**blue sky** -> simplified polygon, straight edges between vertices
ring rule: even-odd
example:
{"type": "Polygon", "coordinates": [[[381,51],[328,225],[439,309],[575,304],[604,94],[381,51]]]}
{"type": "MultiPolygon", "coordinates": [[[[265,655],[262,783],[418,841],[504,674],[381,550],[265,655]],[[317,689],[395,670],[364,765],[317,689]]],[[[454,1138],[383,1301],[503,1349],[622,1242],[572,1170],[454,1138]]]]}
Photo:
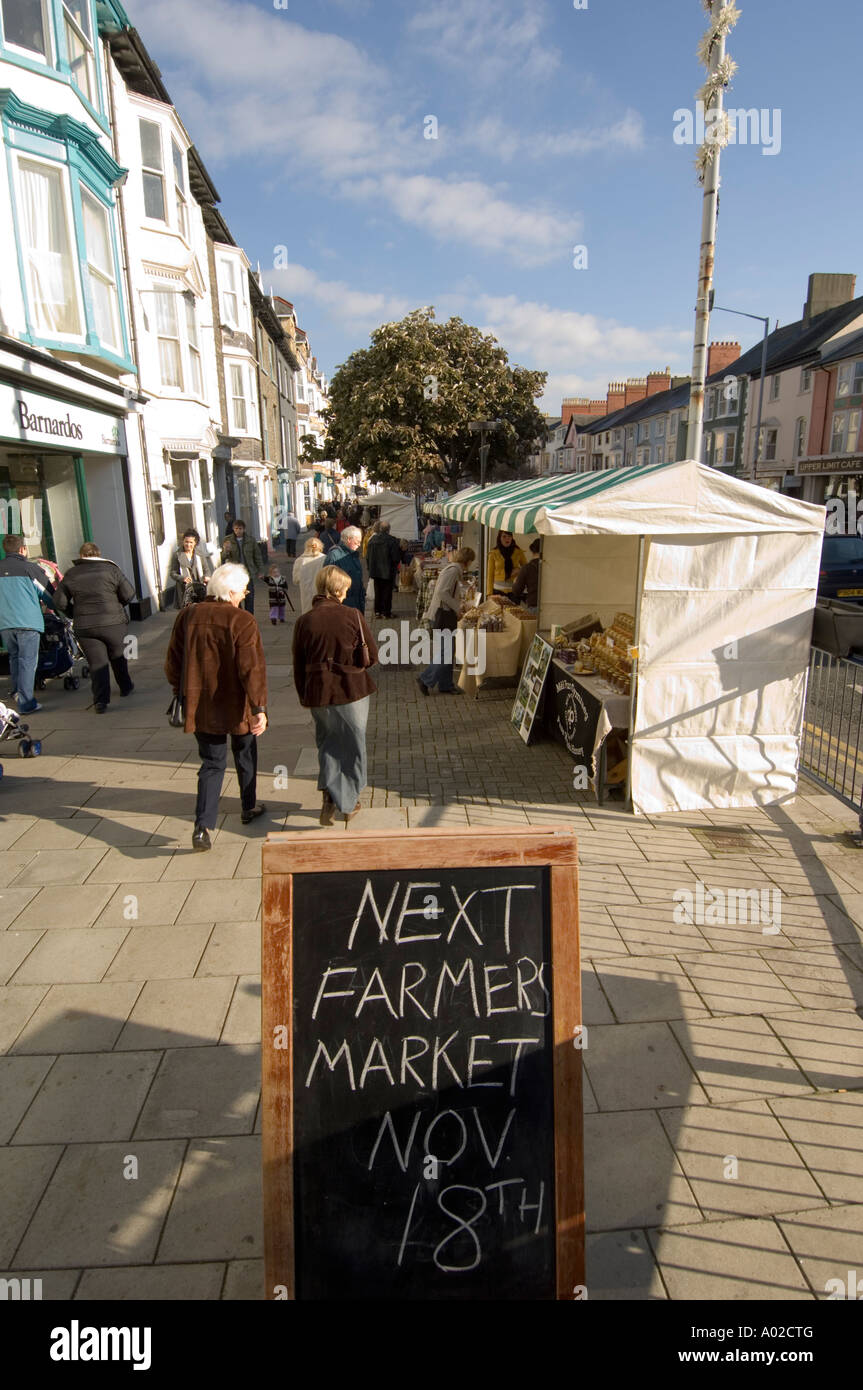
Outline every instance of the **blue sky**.
{"type": "MultiPolygon", "coordinates": [[[[693,105],[705,73],[694,53],[708,20],[700,0],[588,0],[585,10],[561,0],[289,0],[287,10],[258,0],[131,0],[130,12],[220,192],[223,216],[270,288],[292,300],[320,364],[329,375],[381,323],[428,303],[495,333],[514,362],[550,372],[543,410],[557,412],[563,394],[604,395],[609,380],[665,367],[689,371],[702,202],[693,164],[695,149],[674,142],[674,111],[693,105]],[[572,268],[575,245],[587,246],[587,269],[572,268]],[[272,269],[278,246],[287,246],[288,267],[272,269]],[[424,139],[428,115],[437,119],[437,139],[424,139]]],[[[863,183],[859,176],[859,0],[738,0],[742,14],[727,47],[739,66],[726,105],[766,111],[765,137],[779,152],[739,143],[723,152],[715,302],[787,322],[800,317],[810,271],[860,272],[863,183]]],[[[759,325],[717,313],[710,338],[755,342],[759,325]]]]}

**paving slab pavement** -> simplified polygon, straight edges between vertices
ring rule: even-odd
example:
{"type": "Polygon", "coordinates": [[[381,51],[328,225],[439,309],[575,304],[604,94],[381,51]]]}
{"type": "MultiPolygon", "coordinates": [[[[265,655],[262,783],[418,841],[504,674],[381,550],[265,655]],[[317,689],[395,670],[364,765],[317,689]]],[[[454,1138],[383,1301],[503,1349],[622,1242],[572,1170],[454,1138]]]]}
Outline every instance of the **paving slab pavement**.
{"type": "MultiPolygon", "coordinates": [[[[580,835],[581,927],[587,1045],[584,1053],[589,1297],[596,1300],[827,1298],[829,1282],[863,1266],[863,853],[847,839],[856,815],[805,778],[796,799],[782,806],[639,818],[573,790],[571,761],[555,743],[524,746],[509,728],[512,689],[487,686],[477,698],[420,698],[410,668],[381,670],[368,728],[370,784],[363,815],[332,834],[429,826],[568,825],[580,835]],[[713,906],[695,922],[680,911],[681,894],[702,883],[713,906]],[[755,832],[717,848],[704,833],[712,827],[755,832]]],[[[6,759],[0,803],[0,1271],[41,1278],[47,1299],[255,1299],[264,1297],[260,1199],[260,847],[268,830],[318,828],[314,726],[292,692],[289,625],[261,629],[273,680],[270,729],[260,745],[259,794],[272,811],[266,821],[242,827],[233,773],[227,776],[213,852],[197,856],[190,845],[196,763],[193,741],[166,727],[162,664],[172,613],[140,625],[135,695],[95,717],[87,694],[48,687],[37,727],[46,751],[41,760],[6,759]]]]}

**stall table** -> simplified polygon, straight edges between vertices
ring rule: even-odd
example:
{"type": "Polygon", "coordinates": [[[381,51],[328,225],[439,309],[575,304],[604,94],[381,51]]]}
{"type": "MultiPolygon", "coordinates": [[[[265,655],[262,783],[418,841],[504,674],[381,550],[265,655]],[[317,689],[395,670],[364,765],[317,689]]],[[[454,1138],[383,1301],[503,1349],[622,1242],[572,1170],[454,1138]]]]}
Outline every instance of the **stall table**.
{"type": "MultiPolygon", "coordinates": [[[[482,674],[477,675],[470,672],[467,666],[462,667],[457,684],[464,693],[476,696],[484,681],[490,678],[518,679],[537,629],[537,618],[517,619],[504,610],[504,628],[502,632],[485,631],[485,668],[482,674]]],[[[463,620],[458,627],[464,628],[463,620]]]]}
{"type": "Polygon", "coordinates": [[[572,667],[559,659],[552,659],[546,690],[545,729],[566,747],[573,757],[588,769],[588,777],[594,781],[598,804],[603,804],[606,778],[606,739],[613,729],[628,733],[630,718],[630,697],[617,691],[601,677],[594,675],[575,674],[572,667]]]}

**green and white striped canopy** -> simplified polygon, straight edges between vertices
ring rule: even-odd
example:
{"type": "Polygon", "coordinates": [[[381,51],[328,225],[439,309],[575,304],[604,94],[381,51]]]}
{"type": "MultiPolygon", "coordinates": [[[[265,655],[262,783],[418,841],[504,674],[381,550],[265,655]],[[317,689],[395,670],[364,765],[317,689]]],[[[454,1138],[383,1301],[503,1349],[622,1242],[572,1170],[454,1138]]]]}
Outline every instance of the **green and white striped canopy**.
{"type": "Polygon", "coordinates": [[[571,473],[500,482],[483,488],[476,486],[466,489],[438,506],[439,512],[447,518],[458,521],[477,520],[488,527],[512,531],[525,536],[535,530],[537,517],[542,510],[553,512],[561,507],[586,500],[675,466],[673,462],[577,474],[571,473]]]}

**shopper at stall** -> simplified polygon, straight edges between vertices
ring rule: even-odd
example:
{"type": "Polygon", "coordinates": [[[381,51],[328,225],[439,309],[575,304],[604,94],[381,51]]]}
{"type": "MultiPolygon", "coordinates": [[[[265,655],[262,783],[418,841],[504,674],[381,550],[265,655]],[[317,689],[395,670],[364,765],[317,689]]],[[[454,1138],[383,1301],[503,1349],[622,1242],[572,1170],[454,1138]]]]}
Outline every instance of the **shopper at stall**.
{"type": "Polygon", "coordinates": [[[267,728],[267,678],[260,630],[252,615],[240,610],[250,576],[242,566],[227,564],[218,567],[208,582],[207,599],[182,611],[175,621],[166,656],[165,674],[175,694],[184,696],[185,732],[194,732],[201,761],[192,842],[195,850],[204,851],[211,849],[209,831],[215,829],[227,755],[227,739],[229,735],[241,796],[241,820],[244,825],[265,814],[266,806],[256,802],[257,739],[267,728]]]}
{"type": "Polygon", "coordinates": [[[226,538],[222,548],[221,557],[222,563],[239,564],[247,570],[249,575],[249,582],[244,604],[246,611],[254,614],[255,600],[255,579],[263,576],[265,571],[263,556],[260,545],[251,536],[247,535],[245,523],[238,519],[233,522],[232,535],[226,538]]]}
{"type": "Polygon", "coordinates": [[[345,527],[341,534],[341,541],[326,554],[324,567],[336,566],[344,571],[351,579],[351,586],[345,601],[345,606],[355,608],[361,613],[365,612],[366,597],[362,561],[359,553],[362,537],[360,529],[356,527],[345,527]]]}
{"type": "Polygon", "coordinates": [[[375,664],[378,654],[374,638],[362,614],[350,611],[345,602],[352,583],[349,575],[335,564],[322,567],[315,580],[317,592],[310,611],[301,615],[294,628],[293,651],[295,689],[302,706],[311,710],[315,725],[319,765],[318,789],[322,792],[321,826],[333,825],[337,810],[348,822],[362,809],[360,799],[367,780],[366,733],[371,695],[377,688],[364,663],[375,664]]]}
{"type": "Polygon", "coordinates": [[[393,591],[401,556],[399,541],[390,534],[390,522],[381,520],[377,525],[379,529],[369,542],[367,556],[369,578],[374,581],[374,601],[375,617],[392,618],[393,591]]]}
{"type": "Polygon", "coordinates": [[[487,571],[487,598],[494,593],[511,596],[515,575],[526,562],[526,556],[516,544],[512,533],[507,531],[499,531],[496,546],[489,552],[487,571]]]}
{"type": "Polygon", "coordinates": [[[530,613],[536,614],[538,610],[539,575],[541,548],[541,541],[538,537],[531,544],[529,548],[533,557],[519,569],[512,588],[511,597],[515,603],[524,603],[530,613]]]}
{"type": "Polygon", "coordinates": [[[462,548],[455,553],[451,562],[444,566],[437,580],[426,614],[431,625],[433,641],[440,643],[442,659],[441,664],[430,664],[416,680],[422,694],[427,697],[430,689],[437,684],[439,693],[462,693],[454,683],[454,640],[451,634],[455,631],[462,608],[461,584],[468,568],[475,558],[475,552],[469,548],[462,548]]]}
{"type": "Polygon", "coordinates": [[[426,553],[436,549],[442,549],[444,544],[444,533],[440,523],[439,519],[435,518],[434,522],[425,537],[423,548],[426,553]]]}
{"type": "Polygon", "coordinates": [[[310,612],[315,594],[315,579],[324,562],[323,546],[319,538],[313,537],[306,540],[303,555],[295,560],[292,572],[293,581],[300,589],[300,613],[310,612]]]}
{"type": "Polygon", "coordinates": [[[200,541],[199,533],[192,528],[184,532],[180,546],[176,550],[170,574],[175,583],[175,607],[179,609],[203,594],[207,580],[212,572],[212,567],[207,557],[198,549],[200,541]]]}
{"type": "Polygon", "coordinates": [[[79,557],[67,571],[54,596],[55,607],[72,618],[76,637],[85,654],[90,671],[94,709],[97,714],[104,714],[110,701],[110,674],[112,670],[122,697],[130,695],[134,688],[129,672],[125,648],[127,622],[126,606],[135,595],[135,588],[114,562],[102,557],[98,546],[89,541],[80,548],[79,557]]]}

